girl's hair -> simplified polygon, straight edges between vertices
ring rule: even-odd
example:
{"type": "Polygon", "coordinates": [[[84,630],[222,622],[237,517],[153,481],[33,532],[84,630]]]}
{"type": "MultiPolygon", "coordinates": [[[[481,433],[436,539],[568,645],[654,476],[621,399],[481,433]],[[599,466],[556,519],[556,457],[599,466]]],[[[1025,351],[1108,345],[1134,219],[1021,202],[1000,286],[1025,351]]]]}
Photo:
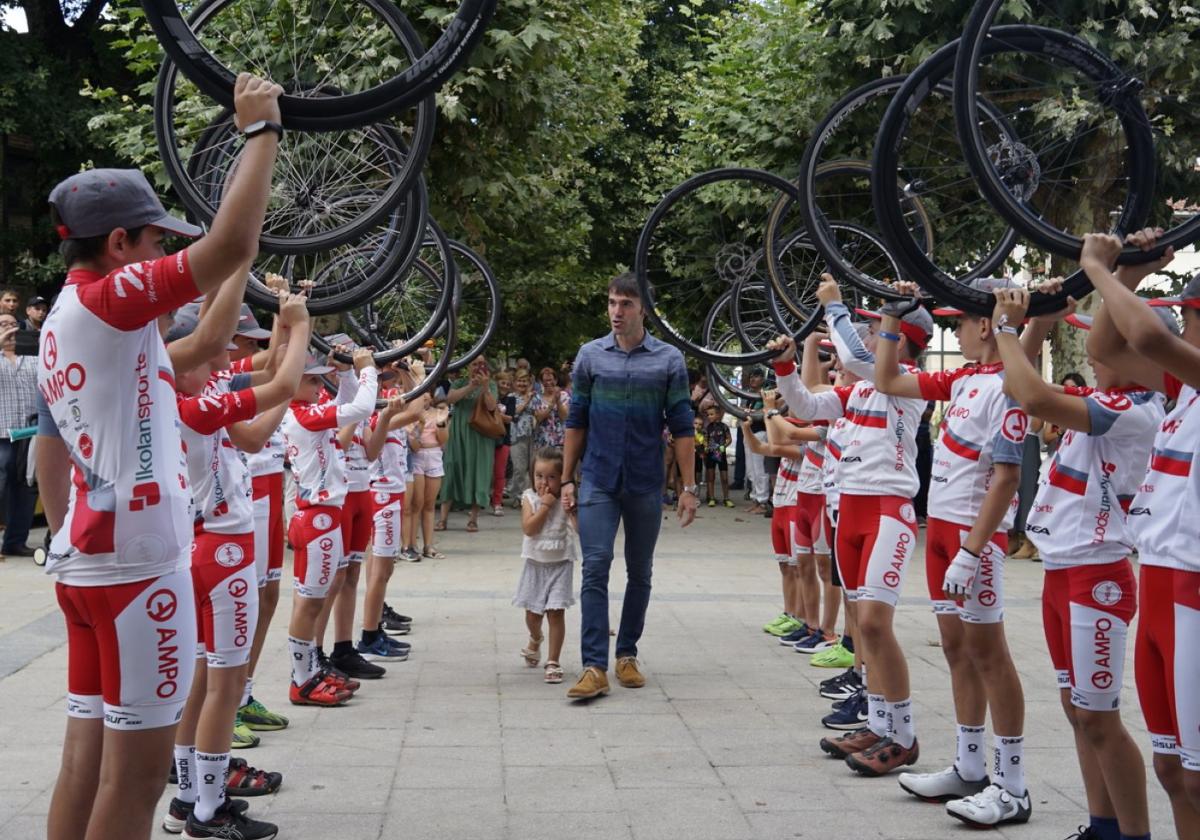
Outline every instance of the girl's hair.
{"type": "Polygon", "coordinates": [[[538,450],[535,456],[535,462],[544,462],[556,464],[561,474],[563,467],[563,454],[561,448],[548,446],[538,450]]]}
{"type": "Polygon", "coordinates": [[[550,373],[554,378],[556,386],[561,386],[561,378],[559,372],[551,367],[547,366],[542,368],[539,374],[539,380],[544,378],[547,373],[550,373]]]}
{"type": "Polygon", "coordinates": [[[1082,375],[1076,372],[1070,372],[1062,377],[1061,383],[1065,384],[1069,383],[1077,387],[1086,387],[1086,381],[1082,375]]]}

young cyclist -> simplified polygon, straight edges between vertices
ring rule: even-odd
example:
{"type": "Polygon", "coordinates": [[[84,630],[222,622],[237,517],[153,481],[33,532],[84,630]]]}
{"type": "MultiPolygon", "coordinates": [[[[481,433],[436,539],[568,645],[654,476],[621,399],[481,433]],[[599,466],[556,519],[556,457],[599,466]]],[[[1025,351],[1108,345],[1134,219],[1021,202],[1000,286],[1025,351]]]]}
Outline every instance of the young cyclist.
{"type": "MultiPolygon", "coordinates": [[[[1200,678],[1200,659],[1191,647],[1178,641],[1197,638],[1200,633],[1200,570],[1195,551],[1200,521],[1200,488],[1192,464],[1200,447],[1200,375],[1200,278],[1194,276],[1178,297],[1161,299],[1158,304],[1178,306],[1182,310],[1183,336],[1177,338],[1133,292],[1142,279],[1172,261],[1171,248],[1157,260],[1111,271],[1122,244],[1117,238],[1095,233],[1086,237],[1080,264],[1105,302],[1095,317],[1088,344],[1089,352],[1099,361],[1114,368],[1122,377],[1161,390],[1177,403],[1156,432],[1148,472],[1129,508],[1129,525],[1139,552],[1141,614],[1135,644],[1135,669],[1139,700],[1152,739],[1154,772],[1170,798],[1178,837],[1200,837],[1200,702],[1196,702],[1200,678]]],[[[1163,231],[1147,229],[1129,237],[1131,243],[1149,251],[1163,231]]]]}
{"type": "MultiPolygon", "coordinates": [[[[270,383],[238,390],[209,386],[214,372],[228,364],[223,352],[211,363],[178,373],[177,386],[182,438],[196,513],[191,572],[195,589],[200,635],[207,656],[198,662],[192,688],[176,738],[175,755],[180,791],[167,817],[168,830],[183,816],[182,832],[188,840],[236,835],[247,840],[275,837],[276,826],[249,819],[225,797],[225,783],[229,762],[229,734],[243,693],[257,614],[257,575],[255,567],[251,477],[243,456],[234,447],[249,451],[261,447],[267,435],[257,436],[240,425],[277,405],[284,405],[295,391],[304,365],[308,336],[306,301],[302,296],[290,296],[283,303],[279,315],[290,342],[270,383]]],[[[216,302],[204,317],[222,318],[221,302],[216,302]]],[[[237,297],[230,310],[237,314],[237,297]]],[[[216,297],[228,296],[224,288],[216,297]]]]}
{"type": "MultiPolygon", "coordinates": [[[[1090,827],[1099,840],[1149,836],[1149,824],[1143,763],[1140,751],[1122,723],[1119,709],[1128,627],[1136,610],[1136,585],[1129,555],[1134,546],[1124,513],[1146,473],[1153,437],[1164,417],[1162,397],[1133,382],[1121,382],[1114,370],[1094,361],[1097,388],[1067,388],[1064,394],[1042,380],[1015,336],[1002,331],[996,340],[1005,369],[1005,389],[1031,414],[1066,430],[1035,500],[1026,527],[1028,538],[1035,543],[1046,572],[1042,602],[1045,633],[1059,684],[1061,703],[1073,730],[1090,813],[1090,827]]],[[[1022,289],[998,290],[993,322],[1020,323],[1025,319],[1030,294],[1022,289]]]]}
{"type": "MultiPolygon", "coordinates": [[[[875,385],[884,393],[921,400],[913,418],[918,421],[929,399],[949,402],[934,455],[927,527],[926,574],[945,656],[950,668],[957,723],[958,746],[956,763],[942,772],[925,774],[903,773],[899,782],[906,791],[924,799],[946,801],[949,814],[973,825],[988,826],[1027,821],[1032,811],[1023,768],[1024,701],[1021,684],[1004,635],[1002,577],[1008,530],[1013,522],[1028,415],[1004,393],[1003,370],[992,329],[1016,332],[1015,325],[993,323],[991,318],[948,309],[936,312],[958,317],[956,333],[968,367],[937,373],[904,372],[896,364],[895,341],[881,342],[876,363],[875,385]],[[982,753],[985,718],[990,707],[994,732],[993,774],[989,784],[982,753]]],[[[1009,281],[983,277],[973,285],[988,292],[1010,285],[1009,281]]],[[[891,336],[900,322],[886,314],[880,332],[891,336]]],[[[916,295],[916,286],[905,282],[898,289],[916,295]]]]}
{"type": "MultiPolygon", "coordinates": [[[[795,342],[783,338],[773,343],[783,350],[775,365],[781,391],[796,417],[832,421],[845,416],[849,422],[839,465],[841,485],[836,550],[840,576],[848,592],[856,592],[857,649],[865,660],[869,726],[839,740],[838,750],[846,755],[847,766],[863,775],[878,776],[917,760],[919,750],[912,711],[907,664],[892,627],[904,573],[916,541],[916,519],[911,500],[919,485],[915,469],[917,421],[925,404],[915,397],[888,397],[865,377],[851,387],[815,394],[803,387],[794,371],[795,342]]],[[[817,296],[826,307],[826,320],[842,366],[862,377],[872,376],[882,364],[860,340],[832,276],[824,275],[817,296]]],[[[922,351],[932,332],[932,317],[920,306],[905,314],[905,321],[887,317],[884,328],[870,336],[867,344],[903,345],[903,364],[891,352],[887,365],[892,371],[915,372],[912,360],[922,351]]]]}
{"type": "Polygon", "coordinates": [[[371,352],[363,347],[353,353],[353,365],[358,374],[355,395],[350,401],[318,403],[323,386],[320,376],[333,368],[310,361],[282,424],[292,470],[297,486],[297,509],[288,529],[294,552],[295,597],[289,631],[289,648],[292,658],[291,702],[298,705],[339,706],[351,697],[345,680],[320,667],[317,652],[316,623],[345,553],[342,543],[341,505],[347,491],[343,457],[336,443],[336,430],[366,419],[374,412],[377,389],[377,372],[371,352]]]}
{"type": "MultiPolygon", "coordinates": [[[[167,775],[174,732],[191,680],[196,629],[190,573],[190,494],[178,438],[170,365],[155,319],[202,293],[214,290],[255,254],[278,146],[278,86],[242,73],[233,91],[237,125],[251,130],[237,175],[230,182],[208,235],[183,252],[165,256],[164,233],[198,236],[199,229],[168,216],[143,174],[134,170],[92,170],[74,175],[56,187],[50,197],[68,271],[67,283],[41,330],[38,383],[45,409],[37,450],[39,489],[53,537],[46,570],[57,577],[56,591],[68,628],[68,721],[61,769],[50,806],[47,836],[53,840],[87,837],[147,837],[167,775]]],[[[225,334],[198,356],[208,358],[229,340],[225,334]]]]}

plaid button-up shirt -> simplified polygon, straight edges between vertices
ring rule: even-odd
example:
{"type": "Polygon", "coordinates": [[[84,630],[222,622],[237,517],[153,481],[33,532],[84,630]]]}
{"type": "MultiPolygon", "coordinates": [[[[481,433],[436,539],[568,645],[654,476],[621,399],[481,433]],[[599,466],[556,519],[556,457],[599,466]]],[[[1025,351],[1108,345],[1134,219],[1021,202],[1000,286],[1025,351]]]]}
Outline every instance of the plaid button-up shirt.
{"type": "Polygon", "coordinates": [[[31,425],[30,418],[37,413],[35,398],[36,392],[37,358],[33,356],[18,356],[12,357],[0,352],[0,438],[5,439],[9,438],[9,430],[22,428],[31,425]]]}

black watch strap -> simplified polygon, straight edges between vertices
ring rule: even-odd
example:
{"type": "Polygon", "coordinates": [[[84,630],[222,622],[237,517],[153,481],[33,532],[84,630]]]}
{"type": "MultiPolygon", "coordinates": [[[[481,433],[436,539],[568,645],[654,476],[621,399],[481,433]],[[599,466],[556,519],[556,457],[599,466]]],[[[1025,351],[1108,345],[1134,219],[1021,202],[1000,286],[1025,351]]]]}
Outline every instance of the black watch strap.
{"type": "Polygon", "coordinates": [[[568,485],[577,486],[576,480],[572,479],[561,481],[560,486],[564,486],[568,485]]]}
{"type": "Polygon", "coordinates": [[[271,121],[262,120],[249,124],[243,131],[243,135],[248,139],[268,131],[272,131],[276,133],[281,140],[284,135],[284,129],[282,125],[271,121]]]}

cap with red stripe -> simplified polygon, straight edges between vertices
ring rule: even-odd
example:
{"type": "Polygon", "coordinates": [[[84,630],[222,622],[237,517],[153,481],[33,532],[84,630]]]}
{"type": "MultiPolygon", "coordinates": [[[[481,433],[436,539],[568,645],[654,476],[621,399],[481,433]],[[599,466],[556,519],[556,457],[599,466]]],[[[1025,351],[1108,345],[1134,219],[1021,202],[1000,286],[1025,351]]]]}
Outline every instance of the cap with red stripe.
{"type": "Polygon", "coordinates": [[[1188,282],[1180,294],[1175,296],[1158,298],[1148,301],[1152,307],[1165,307],[1178,306],[1186,308],[1200,309],[1200,274],[1197,274],[1188,282]]]}
{"type": "MultiPolygon", "coordinates": [[[[930,314],[924,307],[919,307],[901,317],[900,329],[902,334],[910,340],[919,349],[924,350],[932,336],[934,323],[930,314]]],[[[856,313],[871,320],[882,320],[882,312],[861,309],[855,309],[856,313]]]]}

